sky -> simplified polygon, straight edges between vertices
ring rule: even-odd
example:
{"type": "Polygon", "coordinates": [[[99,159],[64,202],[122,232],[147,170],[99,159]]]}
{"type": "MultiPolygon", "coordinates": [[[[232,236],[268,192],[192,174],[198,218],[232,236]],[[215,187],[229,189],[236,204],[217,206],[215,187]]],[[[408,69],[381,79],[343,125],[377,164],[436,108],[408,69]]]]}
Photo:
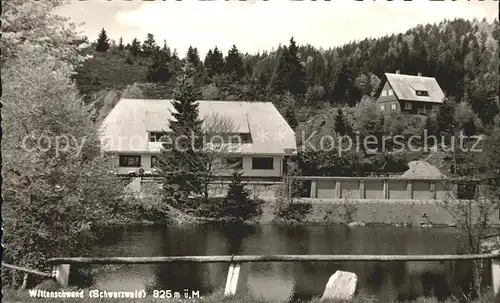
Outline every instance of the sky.
{"type": "Polygon", "coordinates": [[[90,40],[94,41],[103,27],[110,37],[117,41],[121,36],[126,44],[136,37],[142,42],[148,33],[153,34],[158,44],[162,46],[164,41],[182,57],[190,45],[197,47],[202,58],[210,48],[217,46],[226,53],[234,43],[241,52],[255,53],[259,51],[277,48],[279,44],[287,44],[292,35],[298,44],[310,44],[317,47],[327,48],[370,37],[379,37],[388,34],[403,32],[419,24],[433,23],[458,17],[469,19],[476,18],[480,20],[486,18],[491,21],[498,17],[499,0],[471,1],[464,0],[435,2],[427,0],[415,0],[408,2],[397,0],[391,2],[383,0],[358,2],[353,0],[309,1],[271,0],[231,1],[203,1],[193,0],[153,2],[137,1],[70,1],[57,12],[68,17],[75,23],[85,23],[79,28],[90,40]]]}

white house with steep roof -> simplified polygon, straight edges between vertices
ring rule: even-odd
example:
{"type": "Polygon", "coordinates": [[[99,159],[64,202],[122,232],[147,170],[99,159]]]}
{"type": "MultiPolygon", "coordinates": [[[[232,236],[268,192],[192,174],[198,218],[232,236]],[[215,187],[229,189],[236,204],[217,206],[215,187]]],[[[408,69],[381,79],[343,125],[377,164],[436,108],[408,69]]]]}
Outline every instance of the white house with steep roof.
{"type": "MultiPolygon", "coordinates": [[[[293,155],[297,149],[294,131],[271,102],[217,101],[199,100],[199,114],[201,119],[217,116],[231,121],[233,127],[230,131],[232,135],[236,134],[243,140],[234,142],[220,161],[224,161],[230,164],[235,164],[241,168],[244,177],[281,177],[285,169],[284,162],[285,156],[293,155]]],[[[170,131],[168,122],[172,117],[171,113],[175,111],[171,100],[131,99],[121,99],[104,120],[101,127],[101,135],[103,150],[108,153],[116,155],[114,166],[115,171],[120,174],[128,174],[138,172],[141,168],[147,173],[156,171],[156,162],[163,146],[162,136],[170,131]]]]}
{"type": "Polygon", "coordinates": [[[435,78],[431,77],[425,77],[420,74],[416,75],[408,75],[400,74],[398,70],[395,74],[389,73],[385,73],[380,85],[375,94],[376,99],[380,110],[385,112],[392,111],[402,112],[406,113],[426,115],[434,111],[438,111],[443,102],[445,95],[435,78]]]}

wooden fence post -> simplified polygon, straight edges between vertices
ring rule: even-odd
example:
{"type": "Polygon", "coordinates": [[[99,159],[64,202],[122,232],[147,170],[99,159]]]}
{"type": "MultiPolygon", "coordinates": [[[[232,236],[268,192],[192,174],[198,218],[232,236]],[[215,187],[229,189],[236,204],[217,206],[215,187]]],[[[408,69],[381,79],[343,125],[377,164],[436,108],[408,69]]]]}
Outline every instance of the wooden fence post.
{"type": "Polygon", "coordinates": [[[431,199],[434,200],[436,199],[436,183],[434,181],[430,181],[430,187],[431,199]]]}
{"type": "Polygon", "coordinates": [[[56,264],[53,269],[53,273],[58,284],[62,287],[67,287],[68,285],[69,278],[70,266],[69,264],[56,264]]]}
{"type": "Polygon", "coordinates": [[[360,199],[365,199],[366,197],[365,185],[365,181],[364,180],[360,180],[359,188],[360,190],[360,199]]]}
{"type": "Polygon", "coordinates": [[[315,180],[311,180],[311,187],[310,198],[317,198],[317,183],[316,185],[317,181],[315,180]]]}
{"type": "Polygon", "coordinates": [[[224,294],[225,297],[233,296],[239,294],[246,289],[248,276],[248,263],[230,263],[224,294]]]}
{"type": "MultiPolygon", "coordinates": [[[[492,258],[491,261],[491,267],[492,285],[493,291],[495,296],[497,296],[500,291],[500,258],[492,258]]],[[[499,253],[500,251],[500,250],[495,250],[491,253],[499,253]]]]}
{"type": "Polygon", "coordinates": [[[335,188],[336,192],[336,198],[338,199],[342,198],[342,192],[341,181],[339,180],[334,181],[336,182],[335,188]]]}
{"type": "Polygon", "coordinates": [[[389,181],[388,179],[384,179],[383,184],[384,195],[384,199],[389,199],[389,181]]]}
{"type": "Polygon", "coordinates": [[[412,180],[408,180],[407,183],[407,191],[408,199],[412,200],[413,198],[413,185],[412,180]]]}
{"type": "Polygon", "coordinates": [[[287,178],[287,182],[288,198],[291,199],[292,197],[292,186],[293,180],[288,177],[287,178]]]}

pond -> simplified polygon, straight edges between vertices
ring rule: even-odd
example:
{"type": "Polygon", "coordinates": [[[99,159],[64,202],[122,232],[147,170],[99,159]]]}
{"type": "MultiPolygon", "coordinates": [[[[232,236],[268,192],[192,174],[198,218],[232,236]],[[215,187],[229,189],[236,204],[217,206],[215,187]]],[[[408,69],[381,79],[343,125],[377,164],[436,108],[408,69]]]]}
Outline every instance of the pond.
{"type": "MultiPolygon", "coordinates": [[[[97,244],[92,256],[108,257],[113,256],[138,257],[188,255],[276,254],[446,254],[463,253],[456,231],[450,228],[347,227],[326,225],[269,225],[249,226],[192,224],[177,226],[155,226],[108,229],[104,241],[97,244]]],[[[423,295],[444,298],[458,291],[457,285],[466,289],[471,277],[471,263],[467,261],[455,262],[332,262],[296,263],[251,263],[249,269],[248,286],[251,293],[274,302],[295,302],[322,295],[329,277],[337,270],[356,272],[359,279],[358,291],[364,295],[377,297],[382,303],[397,300],[410,300],[423,295]]],[[[100,289],[112,291],[147,290],[198,291],[203,296],[224,288],[228,268],[228,264],[167,264],[163,265],[114,265],[110,266],[92,265],[97,270],[93,275],[91,284],[100,289]]]]}

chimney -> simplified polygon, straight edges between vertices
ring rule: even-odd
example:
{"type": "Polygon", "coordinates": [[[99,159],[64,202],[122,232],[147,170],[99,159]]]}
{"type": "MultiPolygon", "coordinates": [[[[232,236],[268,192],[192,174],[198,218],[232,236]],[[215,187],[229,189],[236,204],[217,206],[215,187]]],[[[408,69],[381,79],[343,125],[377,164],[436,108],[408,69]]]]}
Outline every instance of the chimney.
{"type": "Polygon", "coordinates": [[[419,71],[417,75],[420,77],[422,76],[422,73],[420,72],[419,71]]]}
{"type": "Polygon", "coordinates": [[[400,74],[400,70],[396,70],[396,74],[400,74]]]}

